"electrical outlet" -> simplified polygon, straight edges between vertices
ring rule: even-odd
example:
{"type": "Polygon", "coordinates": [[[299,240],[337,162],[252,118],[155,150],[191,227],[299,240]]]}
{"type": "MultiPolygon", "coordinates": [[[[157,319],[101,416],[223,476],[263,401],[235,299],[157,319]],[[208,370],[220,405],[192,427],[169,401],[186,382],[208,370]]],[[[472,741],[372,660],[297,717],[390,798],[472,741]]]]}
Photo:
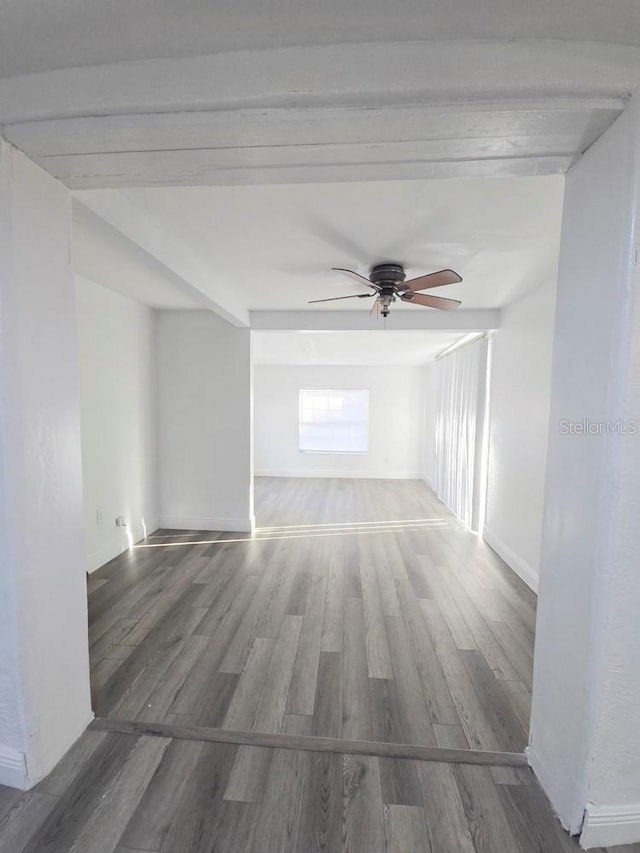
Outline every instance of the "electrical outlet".
{"type": "Polygon", "coordinates": [[[96,524],[99,525],[102,523],[103,515],[101,510],[97,508],[96,513],[96,524]]]}

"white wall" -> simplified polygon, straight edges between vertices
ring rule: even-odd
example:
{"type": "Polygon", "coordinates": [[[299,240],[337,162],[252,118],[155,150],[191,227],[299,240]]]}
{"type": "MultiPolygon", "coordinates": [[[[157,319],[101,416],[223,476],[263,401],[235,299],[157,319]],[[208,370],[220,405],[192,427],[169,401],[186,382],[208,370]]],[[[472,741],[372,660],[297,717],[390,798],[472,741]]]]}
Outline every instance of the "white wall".
{"type": "Polygon", "coordinates": [[[257,365],[255,369],[254,391],[255,467],[256,475],[291,476],[400,478],[419,478],[421,474],[420,448],[421,444],[420,426],[422,421],[422,369],[417,367],[293,366],[275,366],[257,365]],[[365,455],[299,453],[298,446],[299,391],[303,388],[351,389],[370,389],[370,416],[369,453],[365,455]]]}
{"type": "Polygon", "coordinates": [[[49,772],[91,719],[87,627],[87,606],[83,551],[80,423],[74,288],[69,261],[70,195],[67,189],[10,146],[0,141],[0,389],[0,783],[28,788],[49,772]]]}
{"type": "Polygon", "coordinates": [[[251,343],[249,328],[237,328],[209,311],[161,311],[157,317],[158,452],[160,463],[160,518],[163,527],[188,529],[249,530],[253,522],[252,485],[251,343]]]}
{"type": "Polygon", "coordinates": [[[502,310],[500,329],[494,333],[492,349],[490,432],[486,516],[484,538],[533,590],[537,589],[540,560],[549,415],[556,281],[554,269],[548,281],[502,310]]]}
{"type": "Polygon", "coordinates": [[[546,488],[531,722],[530,761],[564,823],[574,831],[582,831],[581,842],[587,846],[603,846],[640,840],[640,684],[637,671],[640,648],[640,571],[640,464],[638,435],[616,435],[601,428],[586,435],[561,429],[562,422],[601,424],[640,416],[640,324],[637,216],[640,208],[639,164],[640,114],[638,102],[632,101],[623,115],[575,165],[567,175],[556,312],[546,488]]]}
{"type": "Polygon", "coordinates": [[[144,536],[143,520],[149,533],[157,527],[156,439],[155,396],[154,311],[81,277],[76,276],[76,295],[79,353],[86,566],[92,572],[129,546],[129,536],[134,543],[144,536]],[[128,526],[126,530],[115,525],[116,516],[124,516],[128,526]]]}
{"type": "Polygon", "coordinates": [[[422,425],[420,431],[420,450],[421,468],[420,475],[432,489],[434,482],[436,459],[435,455],[436,439],[437,393],[436,375],[432,365],[426,365],[420,369],[420,381],[422,389],[422,425]]]}

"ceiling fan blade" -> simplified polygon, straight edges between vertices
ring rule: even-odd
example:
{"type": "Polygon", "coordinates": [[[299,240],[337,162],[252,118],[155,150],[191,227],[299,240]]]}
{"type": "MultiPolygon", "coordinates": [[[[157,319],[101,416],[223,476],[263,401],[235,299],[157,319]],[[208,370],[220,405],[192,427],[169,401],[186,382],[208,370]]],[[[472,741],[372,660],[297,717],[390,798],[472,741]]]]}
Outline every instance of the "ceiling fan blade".
{"type": "Polygon", "coordinates": [[[401,294],[401,300],[407,302],[443,310],[452,310],[457,308],[462,304],[460,301],[434,296],[409,292],[401,294]]]}
{"type": "Polygon", "coordinates": [[[373,283],[363,276],[353,271],[343,268],[332,268],[333,271],[337,271],[341,272],[345,274],[350,278],[358,283],[369,287],[373,289],[377,292],[381,290],[380,286],[373,283]]]}
{"type": "Polygon", "coordinates": [[[341,300],[341,299],[360,298],[369,298],[374,296],[376,294],[370,293],[366,293],[364,294],[359,294],[328,298],[318,299],[309,301],[308,305],[309,304],[321,302],[341,300]]]}
{"type": "Polygon", "coordinates": [[[400,290],[413,292],[461,282],[462,280],[461,275],[450,269],[446,269],[406,281],[399,287],[400,290]]]}

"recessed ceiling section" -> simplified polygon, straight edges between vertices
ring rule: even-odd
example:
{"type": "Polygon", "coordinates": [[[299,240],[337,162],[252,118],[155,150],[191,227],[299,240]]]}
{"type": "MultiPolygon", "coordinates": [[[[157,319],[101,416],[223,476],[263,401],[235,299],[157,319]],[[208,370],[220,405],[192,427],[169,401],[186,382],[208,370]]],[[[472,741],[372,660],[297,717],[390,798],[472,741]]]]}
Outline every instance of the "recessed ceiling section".
{"type": "Polygon", "coordinates": [[[414,366],[424,365],[432,361],[436,355],[462,338],[461,333],[429,332],[401,332],[386,331],[329,332],[252,332],[253,360],[256,365],[291,365],[414,366]]]}
{"type": "MultiPolygon", "coordinates": [[[[287,185],[263,187],[176,188],[88,191],[76,193],[81,201],[116,228],[125,210],[130,222],[144,222],[147,235],[152,226],[157,229],[156,246],[180,245],[180,260],[201,271],[199,285],[212,300],[224,291],[252,311],[358,311],[368,315],[370,300],[349,299],[309,306],[310,300],[362,293],[364,289],[330,268],[347,267],[366,276],[372,264],[389,260],[404,264],[408,278],[450,266],[463,277],[463,283],[438,288],[437,295],[461,300],[463,309],[499,308],[556,274],[564,178],[547,176],[543,178],[466,179],[287,185]]],[[[430,312],[434,310],[395,302],[391,312],[430,312]]],[[[190,275],[174,265],[174,272],[190,281],[190,275]]]]}

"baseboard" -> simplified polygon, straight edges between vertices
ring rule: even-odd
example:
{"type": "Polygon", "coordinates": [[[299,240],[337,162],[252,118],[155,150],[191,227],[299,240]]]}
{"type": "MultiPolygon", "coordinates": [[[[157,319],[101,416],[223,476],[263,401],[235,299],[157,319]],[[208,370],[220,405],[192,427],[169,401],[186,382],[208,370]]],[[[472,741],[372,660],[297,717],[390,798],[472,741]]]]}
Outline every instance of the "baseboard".
{"type": "Polygon", "coordinates": [[[526,561],[521,558],[493,532],[485,525],[482,534],[484,540],[509,566],[536,594],[538,591],[538,576],[536,572],[526,561]]]}
{"type": "Polygon", "coordinates": [[[377,479],[400,480],[423,480],[422,474],[415,472],[404,473],[372,471],[368,472],[358,471],[346,471],[342,469],[325,469],[321,471],[317,471],[286,469],[260,469],[253,472],[256,477],[310,478],[319,479],[325,478],[338,479],[377,479]]]}
{"type": "Polygon", "coordinates": [[[591,803],[587,804],[582,832],[580,836],[580,846],[586,849],[597,847],[611,847],[617,845],[640,842],[640,802],[632,805],[608,806],[597,806],[591,803]]]}
{"type": "Polygon", "coordinates": [[[527,760],[550,804],[555,817],[567,833],[573,836],[580,834],[583,821],[583,809],[572,804],[572,798],[559,781],[549,770],[534,747],[530,745],[524,749],[527,760]],[[562,810],[563,814],[559,814],[558,807],[562,810]]]}
{"type": "Polygon", "coordinates": [[[232,531],[233,532],[252,532],[255,524],[255,519],[251,517],[238,518],[218,517],[184,517],[162,516],[159,519],[159,527],[164,528],[180,530],[232,531]]]}
{"type": "Polygon", "coordinates": [[[25,754],[9,747],[0,745],[0,785],[27,791],[30,786],[26,763],[25,754]]]}
{"type": "Polygon", "coordinates": [[[119,540],[108,541],[102,544],[100,548],[90,553],[87,557],[87,570],[89,575],[127,550],[129,546],[126,533],[121,532],[128,529],[131,533],[132,541],[134,544],[144,539],[145,527],[148,536],[150,534],[160,526],[157,516],[146,520],[144,528],[141,523],[131,524],[129,528],[113,528],[116,531],[120,530],[119,536],[119,540]]]}

